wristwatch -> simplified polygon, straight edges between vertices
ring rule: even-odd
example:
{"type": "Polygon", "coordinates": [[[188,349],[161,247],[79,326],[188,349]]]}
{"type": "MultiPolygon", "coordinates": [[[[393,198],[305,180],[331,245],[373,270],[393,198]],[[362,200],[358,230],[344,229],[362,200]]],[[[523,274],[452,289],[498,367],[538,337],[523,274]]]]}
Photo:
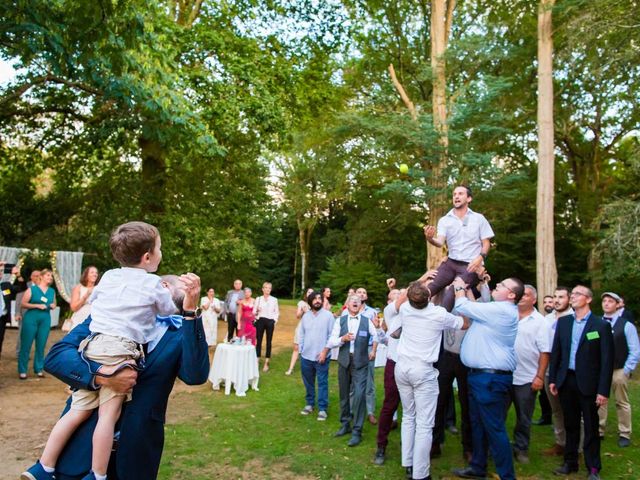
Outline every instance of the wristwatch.
{"type": "Polygon", "coordinates": [[[184,317],[195,318],[199,317],[201,314],[201,310],[198,306],[195,310],[183,310],[182,316],[184,317]]]}
{"type": "Polygon", "coordinates": [[[488,255],[487,253],[482,252],[481,251],[480,256],[482,256],[484,260],[486,260],[488,255]]]}
{"type": "Polygon", "coordinates": [[[464,291],[466,291],[466,288],[462,287],[456,287],[454,288],[455,292],[464,291]]]}

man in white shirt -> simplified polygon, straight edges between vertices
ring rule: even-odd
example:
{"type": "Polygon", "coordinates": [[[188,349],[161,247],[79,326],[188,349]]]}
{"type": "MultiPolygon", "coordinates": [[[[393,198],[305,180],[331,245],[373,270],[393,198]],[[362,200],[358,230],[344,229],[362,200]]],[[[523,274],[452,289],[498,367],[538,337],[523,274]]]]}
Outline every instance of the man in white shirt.
{"type": "Polygon", "coordinates": [[[271,296],[272,284],[269,282],[264,282],[262,288],[263,296],[257,298],[254,305],[254,313],[256,320],[255,326],[256,328],[256,354],[259,359],[261,355],[262,341],[265,331],[267,335],[266,342],[266,347],[265,362],[263,368],[263,372],[269,371],[269,363],[271,355],[273,332],[279,317],[279,310],[278,301],[275,297],[271,296]]]}
{"type": "Polygon", "coordinates": [[[421,282],[413,282],[408,289],[395,303],[400,306],[400,325],[403,329],[398,346],[395,376],[403,408],[401,428],[402,446],[402,464],[413,479],[430,479],[430,456],[433,428],[438,396],[438,372],[433,365],[438,359],[443,330],[450,328],[455,329],[467,328],[469,324],[461,317],[450,314],[443,308],[430,303],[430,289],[421,282]]]}
{"type": "MultiPolygon", "coordinates": [[[[547,369],[545,377],[545,392],[551,406],[555,441],[554,445],[542,452],[546,456],[562,456],[564,453],[564,449],[566,441],[566,434],[564,426],[564,417],[562,408],[559,398],[551,394],[549,387],[549,373],[547,369]]],[[[550,344],[552,347],[558,319],[564,316],[574,314],[573,310],[570,305],[570,291],[568,287],[558,286],[554,292],[554,311],[545,316],[545,321],[549,337],[550,344]]]]}
{"type": "Polygon", "coordinates": [[[369,319],[360,311],[362,302],[359,295],[351,295],[347,301],[347,310],[341,317],[337,318],[327,345],[329,349],[339,347],[338,360],[338,373],[340,404],[341,412],[340,419],[342,426],[334,436],[340,437],[352,432],[348,446],[355,446],[361,443],[362,430],[365,414],[365,393],[367,381],[367,372],[369,361],[375,358],[378,340],[384,336],[384,332],[378,327],[377,318],[369,319]],[[370,337],[374,337],[373,348],[369,353],[369,341],[370,337]],[[350,393],[352,385],[354,393],[352,402],[350,402],[350,393]],[[353,431],[350,426],[353,420],[353,431]]]}
{"type": "MultiPolygon", "coordinates": [[[[455,188],[453,194],[453,208],[443,217],[438,221],[437,229],[432,225],[425,226],[424,231],[426,239],[429,243],[437,247],[442,247],[447,244],[449,258],[438,267],[438,274],[429,287],[433,296],[452,283],[456,276],[460,276],[469,287],[475,287],[480,280],[476,272],[482,265],[488,254],[490,247],[490,239],[494,237],[494,232],[484,216],[471,210],[468,206],[472,200],[472,193],[469,187],[460,185],[455,188]]],[[[447,289],[444,293],[441,304],[449,311],[453,309],[454,297],[453,289],[447,289]]]]}
{"type": "Polygon", "coordinates": [[[533,286],[526,284],[522,298],[518,304],[518,312],[519,318],[517,334],[515,342],[516,362],[516,368],[513,374],[513,383],[511,391],[510,400],[514,404],[516,412],[516,423],[513,436],[514,452],[516,460],[520,463],[529,463],[528,451],[529,447],[531,421],[535,407],[536,393],[544,388],[544,376],[548,366],[551,347],[549,336],[544,317],[534,308],[537,298],[537,291],[533,286]]]}

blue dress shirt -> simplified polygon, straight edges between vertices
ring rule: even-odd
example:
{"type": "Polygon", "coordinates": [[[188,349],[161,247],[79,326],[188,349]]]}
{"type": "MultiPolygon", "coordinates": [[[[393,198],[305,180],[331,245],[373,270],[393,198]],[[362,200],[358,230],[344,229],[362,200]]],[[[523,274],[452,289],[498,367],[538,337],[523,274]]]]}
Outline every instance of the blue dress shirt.
{"type": "Polygon", "coordinates": [[[470,368],[503,370],[513,372],[516,367],[516,358],[514,346],[518,327],[518,313],[517,306],[511,302],[505,301],[482,303],[473,302],[465,297],[456,299],[454,313],[468,317],[473,321],[462,342],[460,356],[464,365],[470,368]]]}
{"type": "Polygon", "coordinates": [[[581,338],[587,321],[591,314],[590,311],[583,319],[578,319],[574,313],[574,321],[572,327],[572,332],[570,353],[568,369],[575,371],[575,360],[577,351],[579,344],[581,338]]]}

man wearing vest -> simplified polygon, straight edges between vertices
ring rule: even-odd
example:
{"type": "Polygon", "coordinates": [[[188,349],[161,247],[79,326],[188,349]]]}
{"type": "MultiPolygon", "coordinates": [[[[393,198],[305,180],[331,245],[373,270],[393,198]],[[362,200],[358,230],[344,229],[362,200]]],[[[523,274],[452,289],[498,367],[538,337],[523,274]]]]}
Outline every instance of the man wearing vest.
{"type": "Polygon", "coordinates": [[[367,380],[369,360],[375,358],[378,341],[384,334],[377,322],[377,318],[369,319],[360,312],[362,301],[358,295],[351,295],[347,301],[347,309],[342,316],[337,318],[327,345],[329,349],[339,347],[338,362],[338,373],[340,404],[340,421],[342,425],[335,435],[337,437],[352,433],[348,446],[357,446],[361,441],[362,431],[365,415],[365,395],[367,380]],[[352,383],[354,392],[352,405],[350,405],[350,391],[352,383]],[[369,341],[374,336],[373,349],[369,353],[369,341]],[[353,420],[353,429],[350,427],[353,420]]]}
{"type": "MultiPolygon", "coordinates": [[[[610,323],[613,335],[614,349],[614,368],[612,380],[612,390],[616,400],[616,410],[618,422],[618,447],[629,447],[632,428],[631,406],[628,393],[628,381],[640,358],[640,344],[636,327],[618,313],[621,298],[614,292],[604,292],[602,298],[603,319],[610,323]]],[[[604,437],[607,418],[607,407],[602,405],[599,409],[599,437],[604,437]]]]}

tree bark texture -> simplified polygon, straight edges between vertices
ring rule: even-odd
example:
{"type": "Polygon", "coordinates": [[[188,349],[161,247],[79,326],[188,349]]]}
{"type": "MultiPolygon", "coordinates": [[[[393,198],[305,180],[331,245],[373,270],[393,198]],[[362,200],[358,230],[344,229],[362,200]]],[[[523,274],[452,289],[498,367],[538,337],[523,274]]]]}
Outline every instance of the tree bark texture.
{"type": "Polygon", "coordinates": [[[536,277],[539,303],[541,303],[545,295],[552,295],[557,283],[557,272],[555,254],[554,215],[554,135],[553,64],[552,9],[556,0],[540,0],[538,15],[538,101],[537,116],[539,141],[538,146],[537,207],[536,230],[536,277]]]}

